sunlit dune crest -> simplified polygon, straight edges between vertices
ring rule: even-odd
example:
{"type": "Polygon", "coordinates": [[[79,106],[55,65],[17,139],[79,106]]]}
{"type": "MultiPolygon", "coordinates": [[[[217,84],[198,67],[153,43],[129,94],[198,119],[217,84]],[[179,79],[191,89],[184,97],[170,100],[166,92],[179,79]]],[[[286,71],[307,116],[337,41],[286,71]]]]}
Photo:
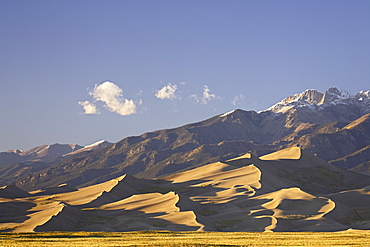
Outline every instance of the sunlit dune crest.
{"type": "Polygon", "coordinates": [[[301,149],[298,147],[293,147],[289,148],[282,150],[269,154],[265,155],[260,157],[261,160],[281,160],[285,159],[292,160],[296,160],[301,158],[301,149]]]}

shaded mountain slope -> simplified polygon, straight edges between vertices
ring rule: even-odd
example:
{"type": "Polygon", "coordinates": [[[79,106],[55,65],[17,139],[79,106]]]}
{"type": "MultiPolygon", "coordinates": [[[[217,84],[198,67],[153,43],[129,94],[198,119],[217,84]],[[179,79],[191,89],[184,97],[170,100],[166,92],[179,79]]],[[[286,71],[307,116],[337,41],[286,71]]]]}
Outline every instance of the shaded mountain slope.
{"type": "MultiPolygon", "coordinates": [[[[292,142],[291,145],[298,145],[308,151],[315,153],[320,157],[328,161],[333,162],[339,158],[344,160],[346,156],[352,155],[353,157],[355,152],[356,153],[370,145],[370,113],[365,115],[332,133],[313,133],[302,136],[297,140],[292,142]]],[[[342,163],[341,167],[346,168],[350,168],[360,163],[351,163],[356,160],[353,160],[348,162],[344,166],[342,163]]],[[[362,152],[369,160],[370,156],[366,156],[366,153],[362,152]]]]}
{"type": "MultiPolygon", "coordinates": [[[[349,124],[336,122],[319,125],[303,123],[293,130],[286,128],[284,134],[290,130],[290,134],[271,143],[263,143],[246,140],[231,140],[238,137],[238,129],[245,125],[243,120],[253,118],[255,113],[238,110],[224,117],[217,116],[203,122],[174,129],[147,133],[141,136],[126,138],[115,144],[87,153],[80,153],[67,157],[63,160],[51,165],[42,163],[38,166],[21,163],[0,168],[2,172],[1,179],[5,182],[16,182],[17,186],[24,188],[49,187],[66,182],[73,186],[84,186],[105,181],[126,173],[140,177],[151,178],[173,173],[177,171],[199,166],[219,160],[225,160],[236,156],[248,151],[258,155],[292,146],[300,146],[306,150],[314,153],[328,161],[334,161],[357,152],[370,144],[368,120],[369,114],[364,116],[362,121],[354,123],[349,123],[352,127],[348,128],[349,124]],[[217,137],[218,133],[223,133],[221,138],[217,137]],[[11,180],[4,179],[12,175],[11,180]]],[[[349,160],[346,169],[359,165],[349,160]]],[[[367,159],[367,154],[362,159],[367,159]]]]}
{"type": "Polygon", "coordinates": [[[356,168],[351,166],[353,166],[353,164],[360,164],[356,166],[356,167],[369,162],[370,150],[370,145],[367,146],[354,152],[339,159],[330,161],[330,163],[338,167],[340,167],[345,169],[352,168],[356,168]]]}
{"type": "Polygon", "coordinates": [[[370,161],[369,161],[362,163],[350,169],[349,170],[360,173],[366,174],[370,174],[370,161]]]}

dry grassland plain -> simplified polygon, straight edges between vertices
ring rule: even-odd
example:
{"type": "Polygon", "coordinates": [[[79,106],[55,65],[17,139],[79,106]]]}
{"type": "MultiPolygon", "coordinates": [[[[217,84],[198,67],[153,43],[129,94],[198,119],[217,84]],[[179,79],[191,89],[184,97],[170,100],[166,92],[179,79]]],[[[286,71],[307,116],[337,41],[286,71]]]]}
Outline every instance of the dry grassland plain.
{"type": "Polygon", "coordinates": [[[145,231],[139,232],[112,233],[104,232],[58,232],[36,233],[0,233],[0,246],[19,246],[36,247],[47,246],[370,246],[370,233],[365,231],[357,232],[352,232],[348,231],[344,232],[284,232],[280,233],[274,232],[193,232],[145,231]]]}

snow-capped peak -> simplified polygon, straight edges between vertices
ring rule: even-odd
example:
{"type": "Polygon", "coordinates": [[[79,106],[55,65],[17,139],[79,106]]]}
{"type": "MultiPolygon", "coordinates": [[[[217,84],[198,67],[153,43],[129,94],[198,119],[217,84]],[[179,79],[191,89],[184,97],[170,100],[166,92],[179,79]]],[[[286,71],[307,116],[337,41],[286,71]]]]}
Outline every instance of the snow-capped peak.
{"type": "Polygon", "coordinates": [[[370,102],[369,91],[362,91],[353,96],[348,92],[344,90],[341,90],[335,87],[331,87],[324,93],[318,91],[314,89],[308,89],[301,93],[295,94],[288,97],[282,100],[264,111],[271,111],[276,113],[281,112],[285,112],[292,108],[296,108],[303,107],[314,109],[318,107],[323,107],[327,106],[331,104],[346,104],[353,100],[359,102],[364,101],[370,102]]]}
{"type": "Polygon", "coordinates": [[[350,93],[344,90],[341,90],[335,87],[331,87],[326,91],[322,100],[321,104],[327,103],[331,103],[336,101],[341,100],[347,99],[353,97],[350,93]]]}
{"type": "Polygon", "coordinates": [[[358,100],[360,101],[369,100],[370,98],[370,91],[362,91],[358,92],[354,97],[358,100]]]}
{"type": "Polygon", "coordinates": [[[295,107],[300,107],[314,105],[320,105],[324,97],[324,94],[314,89],[308,89],[303,92],[298,94],[291,95],[272,106],[266,110],[264,111],[283,112],[295,107]]]}

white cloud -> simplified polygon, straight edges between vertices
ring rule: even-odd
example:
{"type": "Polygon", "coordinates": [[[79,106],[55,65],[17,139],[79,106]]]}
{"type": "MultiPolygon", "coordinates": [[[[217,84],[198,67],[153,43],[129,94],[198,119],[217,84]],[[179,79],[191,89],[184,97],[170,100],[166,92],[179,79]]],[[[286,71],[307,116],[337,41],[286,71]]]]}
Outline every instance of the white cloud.
{"type": "Polygon", "coordinates": [[[207,104],[209,101],[217,99],[222,99],[211,92],[207,85],[204,85],[202,97],[197,96],[199,95],[194,94],[189,96],[190,99],[195,103],[207,104]]]}
{"type": "Polygon", "coordinates": [[[112,82],[107,81],[99,85],[95,85],[94,90],[88,94],[93,96],[96,101],[100,101],[104,102],[105,106],[109,111],[114,112],[118,114],[123,116],[130,115],[136,113],[136,105],[133,100],[124,99],[122,93],[123,92],[121,88],[112,82]]]}
{"type": "Polygon", "coordinates": [[[81,101],[77,103],[82,106],[84,110],[84,114],[99,114],[99,112],[95,105],[92,103],[88,101],[81,101]]]}
{"type": "Polygon", "coordinates": [[[205,85],[204,88],[203,92],[203,96],[202,100],[205,105],[208,101],[215,99],[216,99],[216,95],[215,94],[211,94],[209,89],[208,86],[205,85]]]}
{"type": "Polygon", "coordinates": [[[246,97],[244,94],[240,94],[238,95],[237,95],[233,98],[231,102],[232,104],[232,105],[236,106],[242,104],[244,101],[246,97]]]}
{"type": "Polygon", "coordinates": [[[181,100],[180,99],[182,98],[176,95],[177,85],[173,85],[170,83],[169,83],[162,88],[160,90],[156,90],[156,95],[155,93],[156,98],[161,99],[172,99],[170,100],[177,99],[181,100]]]}

